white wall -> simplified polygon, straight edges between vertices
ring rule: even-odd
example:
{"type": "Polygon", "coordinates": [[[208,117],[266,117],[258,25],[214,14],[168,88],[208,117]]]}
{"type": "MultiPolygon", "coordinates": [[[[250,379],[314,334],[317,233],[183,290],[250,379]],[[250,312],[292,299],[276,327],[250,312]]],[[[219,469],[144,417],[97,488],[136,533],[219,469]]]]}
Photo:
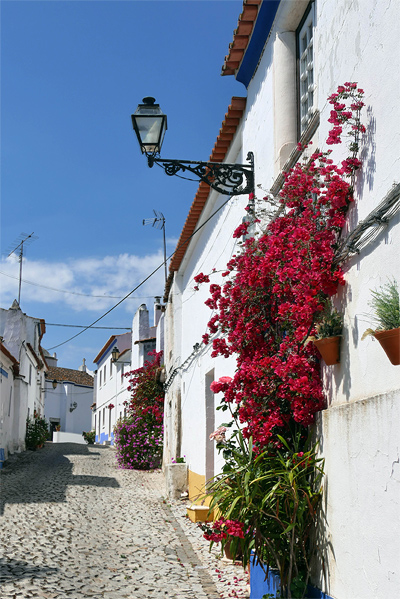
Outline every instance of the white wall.
{"type": "Polygon", "coordinates": [[[76,434],[80,434],[91,430],[91,425],[92,413],[90,407],[93,401],[93,388],[80,385],[66,381],[62,382],[58,382],[56,389],[53,390],[52,381],[46,380],[46,394],[45,415],[46,419],[59,419],[60,423],[61,431],[76,434]],[[77,406],[71,413],[70,408],[76,401],[77,406]]]}
{"type": "MultiPolygon", "coordinates": [[[[196,235],[186,253],[179,270],[175,275],[167,308],[166,361],[168,377],[178,367],[178,373],[166,395],[164,463],[169,463],[172,458],[185,456],[190,471],[204,477],[206,473],[206,456],[212,442],[208,438],[210,425],[206,421],[206,396],[218,406],[222,396],[213,396],[206,387],[206,377],[213,370],[214,376],[207,383],[222,376],[233,376],[236,362],[234,358],[211,358],[212,344],[205,346],[201,337],[208,332],[207,324],[214,313],[204,303],[209,296],[209,283],[202,283],[196,292],[194,277],[200,273],[210,275],[210,282],[223,284],[226,280],[221,275],[231,257],[239,248],[232,234],[247,213],[244,209],[248,202],[248,196],[237,196],[229,201],[196,235]],[[182,369],[182,365],[193,352],[195,343],[200,343],[200,348],[182,369]]],[[[227,197],[213,192],[199,220],[199,226],[226,201],[227,197]]],[[[226,159],[230,162],[244,162],[240,150],[240,136],[238,134],[226,159]]],[[[214,410],[214,429],[230,418],[224,412],[214,410]]],[[[214,456],[214,474],[220,470],[222,463],[216,450],[214,456]]]]}
{"type": "Polygon", "coordinates": [[[96,403],[96,409],[92,420],[96,433],[96,442],[103,444],[107,442],[113,442],[113,429],[118,419],[124,416],[125,407],[124,402],[129,400],[128,383],[127,379],[123,374],[131,370],[131,348],[132,338],[131,333],[124,333],[124,334],[113,336],[106,345],[106,348],[96,363],[97,369],[94,381],[94,400],[96,403]],[[114,347],[118,347],[120,354],[119,360],[113,364],[111,354],[114,347]],[[115,407],[107,408],[111,403],[115,407]]]}
{"type": "MultiPolygon", "coordinates": [[[[399,416],[400,367],[391,365],[377,341],[371,337],[361,342],[362,333],[373,324],[369,318],[371,290],[386,282],[389,277],[400,281],[400,218],[398,213],[390,222],[385,233],[344,264],[346,286],[337,293],[334,304],[345,313],[345,328],[342,344],[340,365],[322,368],[329,408],[318,416],[321,451],[326,460],[325,516],[327,527],[324,542],[332,545],[325,555],[329,576],[328,587],[320,578],[320,585],[334,597],[358,599],[400,596],[400,584],[398,563],[400,530],[398,512],[400,507],[399,470],[400,421],[399,416]]],[[[348,215],[348,231],[352,229],[376,207],[399,178],[400,140],[400,105],[398,101],[400,82],[398,35],[393,23],[400,21],[400,6],[398,2],[367,0],[319,0],[316,4],[315,58],[317,107],[320,112],[320,126],[314,140],[323,150],[330,125],[327,121],[331,107],[325,100],[341,83],[355,80],[365,91],[365,107],[361,116],[368,130],[361,140],[362,170],[356,178],[355,202],[348,215]]],[[[286,3],[278,12],[274,30],[248,91],[247,118],[244,133],[244,148],[256,150],[257,180],[265,189],[272,183],[276,174],[272,169],[272,161],[278,158],[272,146],[270,115],[277,80],[276,63],[279,35],[284,31],[293,31],[301,16],[299,12],[300,3],[286,3]]],[[[346,145],[333,146],[333,160],[340,163],[347,155],[346,145]]]]}
{"type": "MultiPolygon", "coordinates": [[[[361,341],[362,332],[372,324],[368,320],[370,291],[392,276],[400,282],[400,218],[398,213],[379,238],[344,263],[346,284],[334,299],[336,306],[345,312],[345,324],[340,365],[322,368],[329,409],[320,414],[321,453],[326,459],[325,517],[327,524],[326,536],[322,543],[331,543],[331,550],[326,550],[326,565],[329,572],[328,585],[320,579],[320,586],[335,598],[368,599],[400,596],[398,559],[400,531],[399,457],[400,431],[399,407],[400,367],[391,365],[378,343],[372,338],[361,341]]],[[[314,148],[328,149],[324,142],[331,125],[327,122],[331,107],[325,99],[345,81],[356,81],[365,91],[365,107],[361,116],[367,130],[361,141],[361,155],[364,165],[356,180],[355,202],[348,215],[348,230],[353,230],[380,202],[399,178],[400,142],[400,80],[398,30],[400,3],[386,0],[316,0],[315,67],[317,109],[320,113],[320,126],[313,138],[314,148]]],[[[295,76],[295,57],[290,55],[291,39],[307,6],[308,2],[282,2],[273,29],[247,92],[248,97],[242,133],[243,155],[252,150],[255,155],[256,185],[267,191],[275,181],[282,156],[278,153],[291,141],[292,129],[273,119],[286,117],[279,103],[286,88],[293,99],[291,74],[295,76]],[[283,37],[289,43],[282,49],[283,37]]],[[[199,342],[212,312],[202,304],[208,296],[208,284],[201,285],[198,292],[193,291],[193,277],[200,272],[208,275],[213,268],[222,269],[233,251],[231,235],[243,215],[244,197],[231,201],[193,240],[172,286],[167,315],[166,353],[168,374],[191,354],[194,343],[199,342]]],[[[178,373],[167,394],[167,426],[176,431],[179,427],[173,412],[181,392],[182,420],[182,454],[186,454],[190,470],[205,474],[205,374],[214,368],[216,380],[223,375],[233,375],[234,359],[211,359],[208,348],[203,348],[191,363],[178,373]]],[[[333,147],[332,159],[340,163],[348,154],[346,144],[333,147]]],[[[220,201],[214,193],[201,218],[206,218],[220,201]]],[[[285,102],[288,121],[292,123],[297,105],[285,102]]],[[[175,442],[167,434],[167,446],[171,452],[175,442]]],[[[215,426],[225,418],[220,411],[216,415],[215,426]]]]}
{"type": "Polygon", "coordinates": [[[106,365],[107,371],[106,382],[102,376],[102,384],[100,385],[99,373],[95,378],[96,390],[96,442],[103,443],[107,441],[111,441],[113,437],[113,428],[119,418],[124,416],[125,410],[124,402],[129,400],[130,394],[127,390],[128,384],[128,379],[122,374],[131,370],[130,361],[130,351],[120,357],[121,363],[111,363],[111,355],[107,354],[100,364],[104,374],[104,365],[106,365]],[[110,410],[107,406],[111,404],[115,406],[110,410]],[[129,364],[123,364],[126,360],[129,364]]]}
{"type": "Polygon", "coordinates": [[[14,396],[15,392],[14,385],[14,378],[11,360],[0,351],[0,448],[4,448],[5,459],[15,450],[13,433],[14,411],[15,407],[14,396]]]}
{"type": "Polygon", "coordinates": [[[12,413],[8,428],[8,449],[10,453],[21,451],[25,449],[26,420],[28,416],[32,417],[35,409],[42,417],[44,413],[44,375],[46,367],[43,363],[40,367],[37,361],[42,362],[40,352],[40,333],[41,325],[39,319],[30,317],[23,313],[15,301],[9,310],[0,309],[0,334],[3,338],[4,347],[11,353],[18,362],[19,375],[13,376],[13,382],[9,381],[13,388],[12,413]],[[29,343],[33,349],[33,351],[28,347],[29,343]]]}

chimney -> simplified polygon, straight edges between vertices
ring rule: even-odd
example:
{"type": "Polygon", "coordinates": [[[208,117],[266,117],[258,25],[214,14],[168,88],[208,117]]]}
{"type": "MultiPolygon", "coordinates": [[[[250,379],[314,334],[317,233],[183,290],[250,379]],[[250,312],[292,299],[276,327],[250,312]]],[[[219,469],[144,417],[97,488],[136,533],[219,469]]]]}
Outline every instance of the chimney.
{"type": "Polygon", "coordinates": [[[161,300],[161,296],[155,296],[154,301],[154,324],[155,328],[157,326],[161,316],[162,312],[161,300]]]}

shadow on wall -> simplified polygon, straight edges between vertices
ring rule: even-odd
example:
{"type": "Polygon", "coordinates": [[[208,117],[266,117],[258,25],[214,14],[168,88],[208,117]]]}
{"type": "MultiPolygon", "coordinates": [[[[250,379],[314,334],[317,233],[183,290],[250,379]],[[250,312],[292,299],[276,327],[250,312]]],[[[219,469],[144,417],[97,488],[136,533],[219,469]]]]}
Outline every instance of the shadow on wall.
{"type": "Polygon", "coordinates": [[[362,136],[360,146],[361,148],[360,159],[363,165],[361,171],[361,175],[357,191],[361,197],[362,194],[362,189],[365,183],[368,185],[369,192],[373,190],[374,184],[374,180],[376,169],[376,143],[375,139],[376,133],[376,120],[373,114],[373,110],[372,106],[367,106],[366,111],[367,115],[365,124],[366,128],[366,132],[362,136]]]}
{"type": "Polygon", "coordinates": [[[1,474],[0,516],[4,514],[4,508],[7,503],[60,503],[66,501],[66,490],[69,485],[77,485],[101,487],[112,487],[116,488],[120,486],[115,478],[89,475],[74,475],[72,471],[73,465],[66,456],[71,455],[90,456],[90,460],[97,460],[101,451],[108,451],[107,447],[96,446],[95,452],[86,445],[67,443],[54,444],[46,443],[45,447],[35,452],[25,452],[21,454],[14,454],[11,459],[5,462],[1,474]]]}

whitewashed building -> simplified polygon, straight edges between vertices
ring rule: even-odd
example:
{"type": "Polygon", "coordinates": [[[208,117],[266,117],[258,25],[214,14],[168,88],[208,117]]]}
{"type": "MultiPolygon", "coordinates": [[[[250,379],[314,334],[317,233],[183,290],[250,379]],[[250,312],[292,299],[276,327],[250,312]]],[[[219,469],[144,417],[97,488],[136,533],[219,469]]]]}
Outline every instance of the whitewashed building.
{"type": "MultiPolygon", "coordinates": [[[[346,314],[340,364],[322,369],[328,402],[327,409],[319,414],[317,430],[326,464],[323,545],[325,572],[316,571],[313,583],[334,599],[379,598],[400,595],[400,521],[398,516],[400,505],[400,367],[391,365],[379,344],[371,337],[361,342],[361,337],[369,322],[371,291],[393,278],[400,282],[400,215],[396,208],[399,204],[400,116],[400,67],[396,23],[400,23],[400,3],[387,0],[314,0],[272,1],[248,0],[243,7],[221,74],[235,76],[243,85],[243,99],[233,98],[209,160],[244,163],[248,152],[254,152],[256,196],[277,196],[283,183],[283,174],[302,157],[296,143],[312,141],[314,148],[328,149],[324,144],[330,127],[328,98],[343,82],[354,81],[365,90],[365,106],[362,117],[367,129],[361,140],[360,157],[364,164],[356,179],[355,202],[349,212],[346,234],[359,228],[361,221],[370,223],[371,240],[361,237],[344,262],[346,285],[333,301],[346,314]],[[386,197],[392,197],[394,207],[386,223],[374,221],[373,213],[386,197]]],[[[166,342],[165,463],[184,454],[189,467],[189,495],[194,500],[206,481],[221,468],[208,435],[225,417],[214,409],[217,400],[209,390],[210,383],[221,376],[234,374],[235,359],[211,358],[211,347],[200,345],[212,312],[203,303],[208,295],[208,284],[195,291],[195,275],[212,273],[211,282],[221,283],[220,272],[237,248],[231,234],[244,217],[247,197],[239,196],[228,200],[200,183],[171,264],[166,294],[166,342]],[[190,241],[185,242],[217,209],[221,208],[190,241]]],[[[349,154],[345,144],[334,146],[333,159],[339,163],[349,154]]]]}
{"type": "Polygon", "coordinates": [[[125,403],[130,401],[130,393],[127,389],[129,385],[129,379],[125,376],[128,372],[141,367],[148,358],[148,354],[154,350],[163,351],[163,327],[164,317],[160,297],[156,297],[153,310],[153,325],[150,327],[150,316],[146,304],[140,305],[133,318],[132,325],[132,332],[111,336],[93,361],[97,366],[94,385],[95,389],[95,408],[93,422],[93,427],[96,432],[96,443],[105,444],[113,444],[114,435],[113,430],[117,420],[125,416],[127,412],[125,403]],[[116,354],[112,355],[116,347],[119,352],[116,354]]]}
{"type": "Polygon", "coordinates": [[[77,370],[58,367],[56,355],[51,356],[45,351],[48,368],[45,381],[45,416],[49,423],[51,438],[61,442],[83,442],[82,431],[89,432],[92,427],[92,412],[94,381],[92,373],[88,372],[84,360],[82,366],[77,370]],[[61,434],[55,435],[58,430],[61,434]]]}
{"type": "Polygon", "coordinates": [[[41,346],[41,340],[46,330],[44,320],[27,316],[20,308],[16,299],[9,310],[0,309],[0,333],[1,339],[0,370],[0,448],[4,450],[5,460],[9,454],[25,450],[26,419],[32,417],[35,410],[39,415],[44,416],[44,385],[47,366],[41,346]]]}
{"type": "Polygon", "coordinates": [[[128,382],[124,374],[130,370],[131,360],[132,334],[128,332],[118,335],[111,336],[95,358],[94,362],[97,367],[94,378],[95,396],[95,406],[93,427],[96,432],[95,442],[102,444],[113,444],[113,428],[117,420],[125,415],[125,402],[129,399],[128,382]],[[114,348],[118,348],[118,360],[114,361],[112,354],[114,348]]]}

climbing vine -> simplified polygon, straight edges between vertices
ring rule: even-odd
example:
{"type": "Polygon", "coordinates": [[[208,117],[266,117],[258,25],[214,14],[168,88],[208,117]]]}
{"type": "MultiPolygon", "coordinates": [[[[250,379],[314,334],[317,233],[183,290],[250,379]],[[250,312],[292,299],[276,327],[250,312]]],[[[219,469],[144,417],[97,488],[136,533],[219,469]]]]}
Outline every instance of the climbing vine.
{"type": "MultiPolygon", "coordinates": [[[[353,200],[354,174],[361,164],[357,157],[359,137],[365,130],[359,119],[364,91],[349,81],[327,99],[332,106],[329,121],[333,126],[326,141],[329,146],[341,143],[344,129],[350,140],[350,155],[337,166],[330,157],[331,151],[316,151],[285,174],[285,181],[279,197],[280,210],[278,216],[270,221],[262,235],[258,239],[251,237],[244,241],[242,251],[232,257],[222,275],[228,280],[222,285],[211,283],[210,296],[206,303],[214,313],[208,324],[209,332],[202,337],[205,344],[212,343],[212,357],[236,355],[237,368],[233,379],[224,385],[224,403],[235,407],[246,438],[252,437],[256,449],[261,450],[270,444],[279,446],[278,434],[290,441],[294,423],[306,427],[314,422],[315,414],[325,406],[325,399],[321,381],[318,354],[312,343],[306,344],[329,298],[345,283],[342,268],[334,263],[335,253],[348,208],[353,200]]],[[[247,234],[252,222],[245,222],[232,235],[237,238],[247,234]]],[[[195,278],[196,285],[210,281],[209,275],[201,273],[195,278]]]]}

